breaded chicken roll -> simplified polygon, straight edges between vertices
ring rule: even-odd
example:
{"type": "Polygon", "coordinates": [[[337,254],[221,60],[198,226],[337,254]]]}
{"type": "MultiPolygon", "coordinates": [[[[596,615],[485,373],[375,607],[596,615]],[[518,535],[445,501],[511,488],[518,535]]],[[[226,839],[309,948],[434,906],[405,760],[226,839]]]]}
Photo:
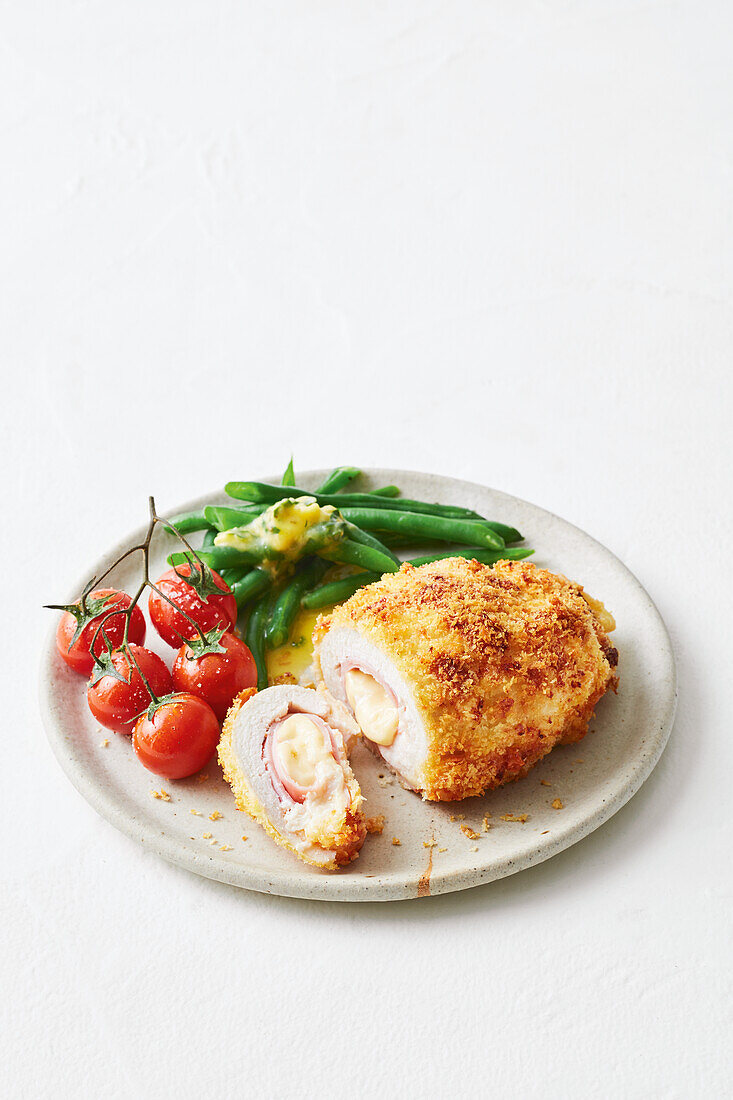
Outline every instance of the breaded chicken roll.
{"type": "Polygon", "coordinates": [[[223,726],[218,755],[226,779],[233,789],[238,806],[261,824],[276,842],[292,851],[306,862],[322,868],[334,869],[356,858],[366,835],[361,793],[348,761],[347,749],[359,732],[347,709],[321,691],[287,685],[271,687],[258,693],[246,691],[233,702],[223,726]]]}
{"type": "Polygon", "coordinates": [[[361,590],[316,624],[314,667],[327,691],[350,708],[368,744],[407,786],[431,800],[448,801],[477,795],[521,776],[557,744],[581,739],[597,702],[615,682],[617,655],[605,634],[616,625],[603,606],[584,596],[582,586],[525,562],[502,561],[492,568],[456,557],[415,568],[408,565],[361,590]]]}

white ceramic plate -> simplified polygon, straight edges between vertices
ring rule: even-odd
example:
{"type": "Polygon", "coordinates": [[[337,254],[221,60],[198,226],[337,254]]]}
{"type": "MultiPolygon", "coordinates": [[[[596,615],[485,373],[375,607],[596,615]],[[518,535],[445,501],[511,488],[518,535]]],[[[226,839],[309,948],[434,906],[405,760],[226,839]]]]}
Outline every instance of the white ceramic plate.
{"type": "MultiPolygon", "coordinates": [[[[468,888],[511,874],[553,856],[595,830],[631,798],[654,767],[670,734],[676,703],[675,665],[667,631],[650,597],[617,558],[583,531],[532,504],[472,483],[399,470],[371,470],[361,485],[399,484],[404,496],[470,506],[488,517],[517,526],[535,550],[533,561],[580,582],[615,615],[618,627],[612,638],[619,652],[619,693],[602,699],[585,741],[555,750],[525,778],[480,798],[452,804],[427,803],[398,786],[365,749],[357,747],[353,761],[371,815],[385,814],[386,824],[382,836],[368,836],[359,859],[346,870],[332,873],[311,869],[277,846],[241,811],[213,761],[201,777],[180,781],[162,781],[144,769],[133,755],[129,738],[100,731],[86,706],[84,681],[63,664],[50,633],[42,663],[41,703],[50,743],[67,776],[89,803],[116,827],[166,859],[199,874],[244,888],[290,896],[343,901],[405,899],[468,888]],[[162,787],[170,794],[170,802],[152,796],[162,787]],[[465,836],[463,826],[479,834],[478,840],[465,836]],[[526,822],[501,819],[527,814],[526,822]],[[487,832],[481,827],[486,814],[491,814],[487,832]]],[[[88,568],[72,599],[92,574],[98,575],[128,546],[142,537],[140,530],[88,568]]],[[[110,584],[133,591],[137,579],[135,556],[109,576],[110,584]]],[[[160,534],[151,565],[161,573],[173,540],[160,534]]],[[[150,628],[146,644],[170,659],[171,652],[150,628]]],[[[301,487],[314,488],[327,471],[298,475],[301,487]]],[[[225,499],[221,493],[182,505],[180,512],[225,499]]]]}

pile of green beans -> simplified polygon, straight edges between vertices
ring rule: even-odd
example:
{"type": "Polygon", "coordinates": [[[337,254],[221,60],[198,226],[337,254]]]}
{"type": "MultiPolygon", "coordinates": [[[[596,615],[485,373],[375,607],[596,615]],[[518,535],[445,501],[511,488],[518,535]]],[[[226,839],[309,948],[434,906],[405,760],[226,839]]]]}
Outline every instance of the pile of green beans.
{"type": "MultiPolygon", "coordinates": [[[[232,591],[241,614],[247,614],[245,640],[253,654],[258,670],[258,689],[267,686],[266,651],[287,644],[296,615],[301,607],[313,610],[338,604],[361,588],[400,568],[401,562],[393,550],[422,549],[423,555],[406,559],[416,566],[450,557],[473,558],[490,565],[502,559],[520,560],[532,554],[533,550],[515,545],[524,538],[516,528],[486,519],[470,508],[402,498],[397,487],[390,485],[365,492],[353,492],[350,485],[362,472],[353,466],[336,467],[313,492],[298,487],[291,458],[280,485],[251,481],[228,482],[224,490],[237,504],[209,506],[174,517],[171,523],[182,535],[204,532],[199,558],[220,573],[232,591]],[[304,555],[284,581],[268,568],[262,547],[255,544],[247,548],[214,545],[217,533],[246,525],[279,500],[301,496],[315,497],[319,505],[336,507],[343,536],[337,541],[319,540],[317,526],[310,529],[311,540],[303,548],[304,555]],[[327,579],[331,564],[345,565],[358,570],[336,580],[327,579]]],[[[186,552],[169,555],[171,565],[183,564],[191,556],[186,552]]]]}

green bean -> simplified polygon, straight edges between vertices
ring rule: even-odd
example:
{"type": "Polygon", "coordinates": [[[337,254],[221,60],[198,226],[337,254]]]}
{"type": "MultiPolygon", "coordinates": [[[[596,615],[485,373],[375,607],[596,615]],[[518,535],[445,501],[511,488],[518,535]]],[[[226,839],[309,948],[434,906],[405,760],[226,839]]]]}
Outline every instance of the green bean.
{"type": "Polygon", "coordinates": [[[256,504],[238,508],[232,508],[224,506],[211,505],[203,509],[209,523],[213,525],[218,531],[228,530],[234,527],[244,526],[266,510],[266,504],[256,504]]]}
{"type": "Polygon", "coordinates": [[[523,536],[516,528],[494,521],[483,520],[482,522],[500,536],[504,541],[505,545],[509,545],[523,540],[523,536]]]}
{"type": "Polygon", "coordinates": [[[247,623],[245,633],[245,642],[252,654],[257,668],[257,690],[262,690],[268,686],[264,631],[268,620],[272,603],[272,593],[265,593],[257,601],[252,608],[247,623]]]}
{"type": "MultiPolygon", "coordinates": [[[[289,497],[324,495],[318,491],[307,490],[296,486],[286,487],[256,482],[228,482],[225,486],[225,493],[234,499],[248,502],[250,506],[254,504],[262,504],[268,506],[289,497]]],[[[334,496],[338,494],[324,494],[334,496]]]]}
{"type": "MultiPolygon", "coordinates": [[[[428,539],[423,536],[409,535],[402,535],[397,531],[381,531],[380,536],[385,547],[390,547],[391,550],[410,547],[434,547],[440,550],[440,539],[428,539]]],[[[497,524],[487,519],[482,519],[482,523],[485,527],[489,527],[504,539],[508,547],[515,542],[521,542],[523,537],[515,527],[508,527],[504,524],[497,524]]]]}
{"type": "Polygon", "coordinates": [[[253,598],[261,595],[271,587],[272,581],[271,575],[263,569],[256,568],[247,571],[239,580],[233,581],[230,586],[239,610],[253,598]]]}
{"type": "Polygon", "coordinates": [[[426,502],[400,497],[393,498],[378,494],[353,494],[341,494],[336,500],[320,501],[320,503],[332,503],[339,507],[359,507],[376,508],[394,511],[404,511],[418,514],[433,515],[442,517],[483,521],[483,517],[473,510],[457,505],[444,505],[436,503],[426,502]]]}
{"type": "Polygon", "coordinates": [[[365,531],[351,523],[346,523],[348,536],[352,541],[360,543],[373,549],[390,558],[399,564],[399,560],[395,554],[377,538],[369,532],[365,531]]]}
{"type": "MultiPolygon", "coordinates": [[[[255,502],[273,503],[291,494],[283,487],[270,485],[266,483],[248,482],[228,482],[225,486],[225,491],[227,495],[236,499],[255,502]]],[[[307,495],[304,490],[300,490],[300,495],[307,495]]]]}
{"type": "Polygon", "coordinates": [[[209,522],[205,517],[204,511],[192,511],[180,514],[171,518],[168,522],[183,534],[193,533],[199,531],[204,531],[210,526],[209,522]]]}
{"type": "Polygon", "coordinates": [[[436,503],[426,502],[400,497],[393,498],[381,494],[357,493],[341,494],[336,498],[325,500],[318,499],[321,504],[333,504],[338,507],[363,507],[396,511],[403,511],[420,514],[441,516],[451,518],[479,520],[484,519],[479,514],[470,509],[455,505],[444,505],[436,503]]]}
{"type": "MultiPolygon", "coordinates": [[[[316,490],[316,494],[334,494],[358,476],[361,472],[358,468],[346,466],[341,466],[335,468],[321,484],[316,490]]],[[[294,481],[289,483],[294,485],[294,481]]]]}
{"type": "Polygon", "coordinates": [[[206,549],[212,547],[214,543],[214,539],[217,533],[217,528],[209,527],[204,536],[202,545],[202,549],[206,549]]]}
{"type": "MultiPolygon", "coordinates": [[[[224,568],[235,568],[246,564],[257,565],[262,559],[261,549],[254,549],[242,550],[238,548],[229,546],[215,546],[209,549],[196,551],[197,556],[209,566],[217,570],[224,568]]],[[[168,563],[173,566],[187,563],[189,559],[189,551],[171,553],[168,557],[168,563]]]]}
{"type": "Polygon", "coordinates": [[[293,457],[291,456],[289,463],[283,475],[281,483],[284,486],[295,486],[295,476],[293,462],[293,457]]]}
{"type": "Polygon", "coordinates": [[[321,556],[329,561],[358,566],[381,574],[387,572],[396,572],[399,567],[398,561],[371,547],[347,539],[343,539],[330,549],[321,551],[321,556]]]}
{"type": "Polygon", "coordinates": [[[356,508],[343,508],[342,513],[344,518],[364,529],[381,531],[390,530],[405,534],[430,538],[437,538],[452,542],[459,542],[465,545],[483,547],[489,549],[502,549],[504,545],[503,538],[481,521],[376,509],[356,508]]]}
{"type": "Polygon", "coordinates": [[[223,569],[220,574],[225,583],[231,588],[236,583],[241,580],[253,570],[248,566],[242,566],[244,567],[223,569]]]}
{"type": "Polygon", "coordinates": [[[338,507],[359,507],[376,508],[393,511],[401,511],[432,516],[480,521],[484,522],[483,517],[478,513],[470,509],[456,505],[444,505],[436,503],[424,502],[401,497],[392,498],[381,495],[355,494],[343,494],[335,500],[324,501],[320,503],[334,503],[338,507]]]}
{"type": "Polygon", "coordinates": [[[438,550],[446,540],[426,537],[425,535],[409,535],[401,533],[397,531],[380,531],[379,536],[382,542],[391,549],[407,548],[416,546],[423,547],[423,546],[430,547],[435,546],[438,550]]]}
{"type": "Polygon", "coordinates": [[[380,573],[365,571],[322,585],[307,593],[302,598],[301,603],[304,608],[313,610],[339,603],[347,599],[361,588],[382,578],[380,573]]]}
{"type": "Polygon", "coordinates": [[[333,505],[340,509],[347,507],[364,507],[464,519],[484,520],[479,514],[470,509],[458,506],[436,504],[402,498],[394,499],[380,494],[358,493],[344,493],[330,494],[317,491],[311,492],[295,487],[288,488],[255,482],[229,482],[225,487],[226,494],[236,499],[272,504],[285,497],[302,495],[315,496],[320,505],[333,505]]]}
{"type": "MultiPolygon", "coordinates": [[[[382,540],[385,545],[392,548],[406,546],[427,545],[441,540],[429,539],[424,537],[403,535],[396,532],[382,532],[382,540]]],[[[497,522],[484,520],[474,522],[480,522],[493,530],[502,537],[507,545],[521,541],[523,537],[517,529],[497,522]]]]}
{"type": "Polygon", "coordinates": [[[410,564],[417,566],[453,557],[458,557],[470,560],[474,559],[486,565],[492,565],[501,560],[521,560],[533,554],[533,550],[526,548],[506,548],[500,551],[483,550],[479,548],[471,549],[462,546],[438,553],[410,559],[410,564]]]}
{"type": "Polygon", "coordinates": [[[368,490],[366,495],[385,497],[390,498],[399,497],[400,493],[400,489],[394,485],[388,485],[380,488],[368,490]]]}
{"type": "Polygon", "coordinates": [[[265,631],[265,639],[268,646],[275,648],[283,645],[288,641],[293,622],[301,604],[301,599],[322,577],[328,567],[327,563],[319,559],[313,559],[303,563],[302,567],[283,587],[276,598],[265,631]]]}

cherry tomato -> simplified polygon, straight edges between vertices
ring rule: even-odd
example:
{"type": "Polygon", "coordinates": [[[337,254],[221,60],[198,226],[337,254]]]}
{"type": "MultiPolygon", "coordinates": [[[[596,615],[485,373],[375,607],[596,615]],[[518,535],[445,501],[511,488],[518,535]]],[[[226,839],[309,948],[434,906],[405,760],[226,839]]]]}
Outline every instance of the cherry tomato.
{"type": "Polygon", "coordinates": [[[219,721],[223,721],[234,697],[246,688],[255,687],[257,682],[257,668],[251,652],[245,643],[233,634],[226,632],[221,638],[219,644],[225,648],[225,653],[210,653],[197,658],[188,645],[182,646],[176,655],[172,672],[174,686],[177,691],[188,692],[202,698],[211,706],[219,721]]]}
{"type": "MultiPolygon", "coordinates": [[[[162,575],[155,584],[205,631],[217,626],[234,627],[237,617],[237,608],[235,599],[226,583],[216,571],[210,570],[215,583],[222,591],[222,595],[209,594],[204,601],[190,584],[177,575],[176,570],[172,569],[162,575]]],[[[176,648],[184,641],[197,633],[185,616],[153,590],[149,600],[149,612],[155,629],[168,644],[176,648]]],[[[190,576],[190,565],[178,565],[178,573],[190,576]]]]}
{"type": "MultiPolygon", "coordinates": [[[[87,690],[88,703],[93,715],[101,725],[117,732],[130,734],[137,718],[151,702],[149,693],[137,670],[123,650],[115,650],[110,659],[113,667],[125,678],[122,682],[110,674],[103,675],[96,683],[90,683],[87,690]]],[[[161,658],[149,650],[131,643],[130,648],[142,671],[156,696],[161,697],[172,692],[173,686],[170,672],[161,658]]]]}
{"type": "Polygon", "coordinates": [[[185,778],[197,772],[209,761],[218,744],[220,729],[216,716],[210,706],[204,700],[185,692],[176,695],[156,709],[150,719],[146,713],[138,719],[133,732],[133,748],[144,767],[156,774],[169,779],[185,778]]]}
{"type": "MultiPolygon", "coordinates": [[[[131,597],[126,593],[110,588],[102,588],[93,591],[86,598],[87,610],[98,612],[84,627],[76,640],[72,641],[82,613],[80,600],[74,606],[79,612],[64,612],[58,625],[56,636],[57,645],[60,655],[71,668],[87,677],[91,674],[94,663],[90,648],[94,634],[102,618],[116,607],[123,610],[131,605],[131,597]]],[[[136,605],[131,615],[128,636],[128,641],[141,645],[145,640],[146,626],[141,608],[136,605]]],[[[104,623],[104,630],[113,649],[119,645],[123,639],[125,620],[121,614],[112,616],[104,623]]],[[[101,630],[94,645],[94,653],[99,656],[106,648],[101,630]]]]}

